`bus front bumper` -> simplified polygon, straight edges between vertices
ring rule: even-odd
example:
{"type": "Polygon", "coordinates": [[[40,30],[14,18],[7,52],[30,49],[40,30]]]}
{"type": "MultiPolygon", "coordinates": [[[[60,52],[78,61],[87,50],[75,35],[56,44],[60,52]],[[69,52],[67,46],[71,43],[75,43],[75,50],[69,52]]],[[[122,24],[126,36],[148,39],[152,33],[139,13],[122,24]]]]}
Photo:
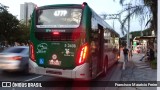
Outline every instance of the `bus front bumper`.
{"type": "Polygon", "coordinates": [[[90,80],[91,76],[90,78],[89,63],[85,63],[81,65],[75,67],[74,69],[70,70],[57,69],[53,68],[44,68],[37,65],[36,63],[29,59],[29,72],[32,73],[44,75],[48,75],[58,77],[68,78],[75,79],[86,80],[90,80]]]}

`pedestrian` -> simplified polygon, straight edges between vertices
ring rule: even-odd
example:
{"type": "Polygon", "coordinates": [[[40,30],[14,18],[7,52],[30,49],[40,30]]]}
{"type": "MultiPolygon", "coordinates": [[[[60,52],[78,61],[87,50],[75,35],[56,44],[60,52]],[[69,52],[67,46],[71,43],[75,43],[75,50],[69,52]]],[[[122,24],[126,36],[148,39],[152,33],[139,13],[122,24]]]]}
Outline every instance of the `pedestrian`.
{"type": "Polygon", "coordinates": [[[130,46],[129,48],[128,57],[130,61],[132,58],[132,48],[130,46]]]}
{"type": "Polygon", "coordinates": [[[128,60],[128,53],[129,51],[126,47],[125,45],[123,50],[124,58],[124,62],[127,62],[128,60]]]}
{"type": "Polygon", "coordinates": [[[148,60],[150,53],[149,54],[150,50],[148,48],[145,54],[140,60],[141,61],[145,58],[148,60]]]}
{"type": "Polygon", "coordinates": [[[150,47],[149,52],[149,59],[150,61],[154,60],[154,52],[152,48],[153,47],[150,47]]]}

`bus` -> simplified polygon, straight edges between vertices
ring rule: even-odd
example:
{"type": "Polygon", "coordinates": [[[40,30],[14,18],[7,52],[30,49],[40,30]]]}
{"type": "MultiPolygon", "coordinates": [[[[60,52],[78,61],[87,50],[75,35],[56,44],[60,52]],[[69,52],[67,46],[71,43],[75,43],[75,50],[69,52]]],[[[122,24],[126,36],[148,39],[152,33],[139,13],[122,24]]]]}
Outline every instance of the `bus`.
{"type": "Polygon", "coordinates": [[[114,63],[118,62],[120,56],[119,39],[119,34],[114,30],[97,14],[92,10],[86,2],[80,4],[64,4],[48,5],[35,8],[32,15],[31,19],[30,38],[30,42],[29,46],[30,48],[29,71],[31,73],[54,76],[55,77],[60,77],[73,79],[90,80],[95,78],[100,75],[105,76],[108,70],[114,63]]]}

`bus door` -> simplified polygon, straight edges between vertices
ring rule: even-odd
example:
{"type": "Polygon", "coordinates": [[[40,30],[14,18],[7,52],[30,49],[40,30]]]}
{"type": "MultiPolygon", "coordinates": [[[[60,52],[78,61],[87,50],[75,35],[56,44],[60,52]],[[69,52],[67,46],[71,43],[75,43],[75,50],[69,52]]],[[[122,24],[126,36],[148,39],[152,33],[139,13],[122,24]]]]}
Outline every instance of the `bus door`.
{"type": "Polygon", "coordinates": [[[101,72],[103,68],[103,53],[104,47],[103,49],[104,45],[104,30],[102,26],[100,25],[98,25],[98,47],[99,45],[98,52],[98,63],[97,61],[98,66],[97,64],[98,68],[97,66],[99,72],[101,72]]]}
{"type": "Polygon", "coordinates": [[[92,76],[93,78],[96,77],[99,72],[101,72],[102,68],[103,59],[102,61],[103,57],[103,35],[104,37],[103,33],[104,31],[102,26],[98,25],[98,29],[95,30],[91,30],[91,60],[92,64],[91,62],[92,70],[92,76]]]}

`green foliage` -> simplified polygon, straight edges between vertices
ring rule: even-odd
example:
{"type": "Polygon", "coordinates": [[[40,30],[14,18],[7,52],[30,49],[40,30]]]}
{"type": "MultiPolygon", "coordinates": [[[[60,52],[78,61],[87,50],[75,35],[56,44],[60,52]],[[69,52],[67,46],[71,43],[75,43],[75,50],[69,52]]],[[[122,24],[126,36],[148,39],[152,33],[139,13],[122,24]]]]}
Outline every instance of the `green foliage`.
{"type": "Polygon", "coordinates": [[[5,6],[1,4],[0,5],[0,42],[2,42],[7,41],[9,45],[10,44],[13,44],[15,42],[22,42],[24,43],[28,41],[29,37],[29,26],[31,25],[26,26],[26,25],[20,23],[20,22],[17,18],[7,11],[7,6],[5,6]]]}
{"type": "Polygon", "coordinates": [[[0,12],[5,11],[7,11],[9,7],[4,5],[0,3],[0,12]]]}
{"type": "Polygon", "coordinates": [[[141,31],[136,31],[129,33],[132,34],[132,38],[136,37],[137,36],[141,36],[141,31]]]}
{"type": "Polygon", "coordinates": [[[13,38],[13,34],[11,33],[14,33],[17,29],[17,25],[18,27],[19,22],[16,18],[16,17],[9,13],[8,12],[5,8],[1,7],[0,18],[0,30],[1,34],[0,32],[0,37],[3,37],[4,40],[9,41],[13,38]]]}
{"type": "Polygon", "coordinates": [[[19,36],[20,34],[20,36],[16,38],[17,43],[18,42],[22,42],[20,43],[24,42],[28,42],[29,38],[29,30],[30,32],[29,28],[30,30],[30,25],[26,26],[25,24],[20,23],[19,25],[19,29],[17,33],[19,36]]]}
{"type": "MultiPolygon", "coordinates": [[[[141,31],[140,30],[138,31],[134,31],[129,33],[132,34],[132,39],[133,39],[138,36],[141,36],[141,31]]],[[[150,36],[151,35],[151,31],[149,27],[148,29],[146,29],[142,31],[144,37],[145,36],[150,36]]],[[[124,40],[126,38],[126,34],[123,38],[124,40]]]]}
{"type": "MultiPolygon", "coordinates": [[[[151,29],[149,30],[155,30],[155,34],[157,34],[157,6],[158,6],[157,4],[158,0],[135,0],[135,5],[131,4],[133,5],[129,8],[128,9],[124,9],[121,13],[130,11],[130,13],[125,17],[121,26],[121,28],[124,28],[124,26],[127,21],[130,17],[134,17],[138,18],[137,17],[139,18],[141,22],[144,22],[146,17],[147,18],[149,19],[148,20],[146,24],[146,25],[150,23],[150,27],[151,29]],[[149,16],[149,18],[147,17],[149,16]]],[[[124,4],[124,2],[125,4],[127,0],[119,0],[120,4],[123,6],[124,4]]],[[[130,0],[130,1],[134,2],[131,0],[130,0]]]]}
{"type": "Polygon", "coordinates": [[[151,36],[151,32],[152,33],[150,28],[143,30],[143,36],[151,36]]]}
{"type": "Polygon", "coordinates": [[[157,69],[157,60],[156,59],[151,61],[151,66],[153,69],[157,69]]]}

